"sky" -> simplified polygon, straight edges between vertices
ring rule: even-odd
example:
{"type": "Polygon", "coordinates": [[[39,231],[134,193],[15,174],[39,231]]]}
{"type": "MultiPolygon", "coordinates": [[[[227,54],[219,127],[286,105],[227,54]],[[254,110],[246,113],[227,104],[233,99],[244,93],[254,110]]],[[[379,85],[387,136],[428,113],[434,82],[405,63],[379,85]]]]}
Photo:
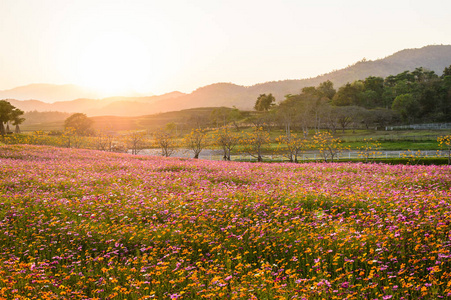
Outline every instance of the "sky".
{"type": "Polygon", "coordinates": [[[75,84],[94,89],[106,96],[127,94],[132,91],[148,95],[177,91],[188,93],[200,87],[217,82],[228,82],[248,86],[263,82],[313,77],[346,67],[364,58],[372,60],[385,57],[403,49],[436,44],[451,44],[451,1],[445,0],[418,1],[414,0],[380,1],[283,0],[110,0],[0,0],[0,90],[33,83],[75,84]]]}

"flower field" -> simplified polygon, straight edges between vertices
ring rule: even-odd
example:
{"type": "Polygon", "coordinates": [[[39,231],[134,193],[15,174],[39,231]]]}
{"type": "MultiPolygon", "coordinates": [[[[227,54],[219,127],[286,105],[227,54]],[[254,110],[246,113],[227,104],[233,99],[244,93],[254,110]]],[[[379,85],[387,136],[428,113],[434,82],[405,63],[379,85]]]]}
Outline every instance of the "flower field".
{"type": "Polygon", "coordinates": [[[442,299],[451,299],[451,167],[368,164],[281,164],[241,163],[138,156],[38,146],[0,146],[0,299],[442,299]]]}

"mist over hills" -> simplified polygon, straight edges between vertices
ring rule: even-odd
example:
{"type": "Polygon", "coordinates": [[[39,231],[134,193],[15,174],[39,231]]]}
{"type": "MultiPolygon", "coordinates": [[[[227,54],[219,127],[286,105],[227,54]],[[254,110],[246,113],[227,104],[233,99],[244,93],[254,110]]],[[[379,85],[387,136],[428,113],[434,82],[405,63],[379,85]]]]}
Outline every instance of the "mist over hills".
{"type": "MultiPolygon", "coordinates": [[[[199,107],[235,106],[241,109],[252,109],[259,94],[271,93],[275,96],[277,101],[283,100],[285,95],[300,93],[301,89],[307,86],[316,86],[327,80],[332,81],[336,89],[346,83],[372,76],[384,77],[397,74],[407,70],[411,71],[418,67],[424,67],[441,75],[445,67],[451,66],[451,45],[434,45],[416,49],[406,49],[384,58],[372,61],[362,60],[346,68],[308,79],[285,80],[262,83],[247,87],[229,83],[217,83],[202,87],[189,94],[174,92],[158,96],[140,97],[114,97],[97,100],[86,98],[69,101],[61,101],[50,104],[35,100],[22,101],[18,100],[8,100],[15,106],[26,111],[34,110],[42,111],[82,112],[90,116],[110,115],[125,116],[133,116],[157,113],[199,107]]],[[[27,92],[31,99],[39,99],[39,95],[45,97],[44,93],[32,94],[27,92]]],[[[13,97],[5,97],[0,90],[0,99],[13,97]]],[[[57,95],[57,92],[52,92],[48,86],[50,95],[57,95]]],[[[16,93],[21,88],[15,88],[16,93]]]]}
{"type": "Polygon", "coordinates": [[[21,100],[38,99],[43,102],[47,102],[49,103],[59,101],[67,101],[79,98],[99,98],[100,95],[95,91],[71,84],[58,85],[54,84],[38,83],[40,84],[31,84],[17,87],[12,89],[0,91],[0,99],[12,99],[21,100]]]}

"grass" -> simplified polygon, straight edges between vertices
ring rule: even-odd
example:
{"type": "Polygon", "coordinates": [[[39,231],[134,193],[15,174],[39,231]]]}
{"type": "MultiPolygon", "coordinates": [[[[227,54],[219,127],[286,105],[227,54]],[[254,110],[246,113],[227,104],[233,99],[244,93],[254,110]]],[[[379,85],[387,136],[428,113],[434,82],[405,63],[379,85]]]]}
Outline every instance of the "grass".
{"type": "MultiPolygon", "coordinates": [[[[399,151],[406,150],[441,150],[436,140],[431,140],[429,141],[420,141],[416,142],[412,141],[384,141],[380,142],[380,150],[401,150],[399,151]]],[[[365,142],[343,142],[351,149],[357,149],[365,145],[365,142]]]]}

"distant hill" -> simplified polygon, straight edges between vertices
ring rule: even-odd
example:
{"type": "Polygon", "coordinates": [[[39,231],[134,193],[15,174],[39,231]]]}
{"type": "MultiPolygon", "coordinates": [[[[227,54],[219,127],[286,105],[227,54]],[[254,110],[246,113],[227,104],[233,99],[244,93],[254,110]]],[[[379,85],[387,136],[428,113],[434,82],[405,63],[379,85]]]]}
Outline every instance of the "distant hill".
{"type": "MultiPolygon", "coordinates": [[[[353,65],[346,68],[328,73],[314,78],[295,80],[286,80],[262,83],[247,87],[239,86],[229,83],[223,83],[210,85],[199,89],[188,95],[164,103],[165,107],[177,107],[180,109],[184,108],[210,106],[235,106],[239,108],[251,109],[254,105],[258,95],[265,93],[272,93],[275,97],[277,101],[283,100],[285,95],[290,94],[296,94],[300,93],[302,88],[309,86],[317,86],[321,83],[328,80],[332,81],[336,89],[346,83],[372,76],[386,77],[390,75],[395,75],[407,70],[413,71],[416,67],[423,67],[427,69],[432,70],[440,76],[445,68],[451,65],[451,45],[435,45],[433,46],[428,46],[418,49],[409,49],[403,50],[385,58],[372,61],[360,61],[353,65]]],[[[154,103],[156,106],[163,107],[163,103],[154,103]]]]}
{"type": "Polygon", "coordinates": [[[153,103],[179,97],[186,94],[179,92],[173,92],[166,94],[157,96],[141,97],[113,97],[101,99],[79,99],[68,101],[63,101],[52,103],[47,103],[37,100],[23,100],[7,99],[11,104],[25,111],[56,111],[72,113],[80,112],[85,113],[90,116],[110,115],[127,116],[144,115],[149,113],[147,111],[152,110],[151,104],[153,103]]]}
{"type": "MultiPolygon", "coordinates": [[[[92,116],[108,115],[127,116],[135,116],[200,107],[235,106],[242,109],[251,109],[259,95],[265,93],[271,93],[275,96],[277,101],[283,100],[286,94],[295,94],[300,93],[301,89],[307,86],[316,86],[327,80],[333,81],[335,89],[347,83],[370,76],[378,76],[385,77],[389,75],[395,75],[407,70],[411,71],[418,67],[422,67],[434,71],[440,76],[445,68],[451,65],[451,45],[434,45],[416,49],[405,49],[385,58],[372,61],[363,60],[343,69],[334,71],[314,78],[293,80],[286,80],[262,83],[247,87],[229,83],[217,83],[200,88],[189,94],[185,94],[178,92],[171,93],[159,96],[143,97],[115,97],[98,100],[90,99],[79,99],[71,101],[62,101],[50,104],[34,100],[26,101],[11,101],[13,105],[27,111],[31,110],[46,111],[82,112],[92,116]]],[[[0,98],[15,98],[2,96],[0,92],[0,98]]],[[[32,99],[40,99],[33,95],[32,99]]]]}
{"type": "Polygon", "coordinates": [[[38,99],[44,102],[49,103],[59,101],[66,101],[75,99],[80,98],[99,98],[99,94],[89,89],[83,88],[79,86],[70,84],[61,85],[51,84],[29,84],[31,85],[22,86],[7,90],[0,90],[0,99],[5,99],[7,98],[12,99],[23,100],[38,99]]]}

